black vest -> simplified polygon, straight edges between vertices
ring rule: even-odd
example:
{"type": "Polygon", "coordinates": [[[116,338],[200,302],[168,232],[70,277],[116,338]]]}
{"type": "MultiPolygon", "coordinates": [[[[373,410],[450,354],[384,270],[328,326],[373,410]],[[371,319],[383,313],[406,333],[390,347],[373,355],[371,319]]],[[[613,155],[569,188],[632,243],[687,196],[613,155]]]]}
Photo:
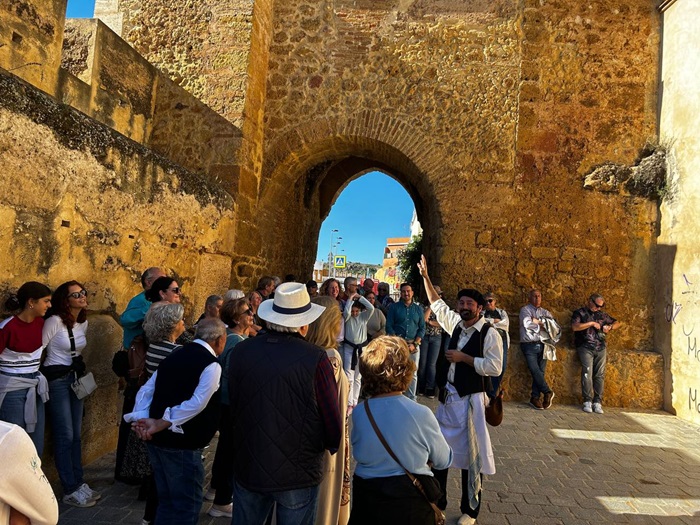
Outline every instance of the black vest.
{"type": "Polygon", "coordinates": [[[229,381],[231,411],[234,424],[233,432],[234,468],[236,481],[249,490],[257,492],[284,491],[315,486],[321,482],[324,449],[323,429],[315,394],[315,375],[319,362],[327,357],[324,351],[295,334],[287,334],[270,331],[237,344],[231,355],[229,381]]]}
{"type": "MultiPolygon", "coordinates": [[[[158,367],[154,394],[149,413],[152,418],[161,418],[166,408],[176,406],[191,398],[199,382],[201,374],[207,366],[217,362],[216,357],[204,347],[196,343],[190,343],[172,353],[162,361],[158,367]]],[[[152,443],[161,447],[192,450],[202,448],[209,443],[217,430],[219,411],[219,394],[218,389],[203,410],[193,418],[182,425],[183,434],[167,430],[159,432],[153,436],[152,443]]]]}
{"type": "MultiPolygon", "coordinates": [[[[474,367],[470,366],[465,363],[460,362],[455,364],[455,371],[453,384],[461,398],[462,396],[491,390],[491,378],[479,375],[476,371],[474,367]]],[[[463,352],[474,357],[483,357],[483,342],[489,329],[491,329],[490,325],[485,323],[480,331],[475,331],[461,350],[463,352]]],[[[443,388],[446,386],[448,373],[451,363],[446,359],[443,348],[441,347],[437,363],[436,380],[438,387],[443,388]]],[[[462,329],[459,324],[453,331],[448,349],[456,349],[462,329]]]]}

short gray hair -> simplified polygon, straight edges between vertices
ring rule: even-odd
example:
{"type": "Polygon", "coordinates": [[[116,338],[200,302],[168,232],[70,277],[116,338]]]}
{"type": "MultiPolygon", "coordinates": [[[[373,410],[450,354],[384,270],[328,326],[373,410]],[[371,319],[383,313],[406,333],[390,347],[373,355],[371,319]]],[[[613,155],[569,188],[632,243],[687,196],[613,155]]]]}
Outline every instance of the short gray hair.
{"type": "Polygon", "coordinates": [[[196,327],[196,337],[208,343],[211,343],[226,335],[226,326],[219,318],[206,318],[199,322],[196,327]]]}
{"type": "Polygon", "coordinates": [[[184,311],[184,307],[178,303],[170,303],[162,301],[152,304],[145,316],[143,326],[145,334],[149,341],[154,342],[159,342],[169,340],[172,333],[179,322],[183,319],[184,311]]]}
{"type": "Polygon", "coordinates": [[[350,276],[349,276],[345,278],[344,283],[344,287],[346,287],[351,283],[357,283],[357,278],[350,276]]]}
{"type": "Polygon", "coordinates": [[[284,333],[299,333],[299,327],[288,327],[280,325],[267,321],[265,322],[267,329],[277,332],[284,333]]]}
{"type": "Polygon", "coordinates": [[[219,301],[223,298],[219,295],[211,295],[206,299],[205,303],[205,307],[214,306],[219,301]]]}
{"type": "Polygon", "coordinates": [[[226,302],[233,300],[239,299],[245,297],[245,295],[243,291],[238,289],[229,289],[225,294],[223,299],[225,303],[226,302]]]}

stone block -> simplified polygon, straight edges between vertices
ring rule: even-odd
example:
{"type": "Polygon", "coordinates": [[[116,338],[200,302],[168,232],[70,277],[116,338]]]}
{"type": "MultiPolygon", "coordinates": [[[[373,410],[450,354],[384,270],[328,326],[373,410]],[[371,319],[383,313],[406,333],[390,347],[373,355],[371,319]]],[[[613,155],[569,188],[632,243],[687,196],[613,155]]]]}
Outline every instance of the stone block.
{"type": "Polygon", "coordinates": [[[554,259],[559,257],[560,252],[559,248],[549,247],[533,247],[531,250],[531,255],[533,258],[546,259],[554,259]]]}

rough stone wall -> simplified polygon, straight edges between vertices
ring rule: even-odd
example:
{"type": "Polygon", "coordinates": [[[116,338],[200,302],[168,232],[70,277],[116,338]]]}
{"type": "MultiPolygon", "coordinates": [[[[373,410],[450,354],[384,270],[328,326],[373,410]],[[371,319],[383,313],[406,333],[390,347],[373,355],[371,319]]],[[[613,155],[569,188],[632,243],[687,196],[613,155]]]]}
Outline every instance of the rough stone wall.
{"type": "Polygon", "coordinates": [[[700,253],[698,249],[698,210],[700,206],[700,139],[697,132],[700,127],[700,54],[700,34],[697,30],[697,21],[700,16],[700,6],[698,2],[679,0],[665,3],[663,14],[664,36],[661,79],[664,95],[661,107],[660,132],[662,144],[669,148],[670,168],[666,193],[661,208],[661,220],[656,273],[657,291],[655,335],[658,347],[665,359],[666,409],[685,419],[700,423],[700,352],[698,344],[700,301],[698,287],[700,283],[700,253]]]}
{"type": "Polygon", "coordinates": [[[96,2],[95,17],[101,18],[118,34],[128,42],[151,63],[155,65],[175,82],[237,126],[241,126],[245,98],[253,12],[253,0],[201,1],[179,0],[164,7],[162,2],[151,0],[112,0],[96,2]]]}
{"type": "MultiPolygon", "coordinates": [[[[348,181],[372,164],[400,180],[415,199],[435,277],[450,295],[466,284],[495,290],[512,316],[517,342],[517,313],[531,287],[541,287],[545,303],[565,328],[561,351],[571,351],[570,315],[594,290],[605,294],[610,312],[625,323],[610,341],[612,375],[625,381],[606,385],[611,403],[636,403],[628,394],[634,392],[652,407],[661,405],[661,370],[657,356],[643,352],[653,349],[653,266],[658,215],[656,202],[627,195],[585,191],[583,177],[604,161],[631,165],[648,140],[655,140],[656,80],[659,16],[648,2],[492,2],[306,1],[275,2],[264,117],[264,154],[260,182],[259,228],[268,234],[262,252],[276,272],[300,272],[311,267],[318,229],[329,208],[322,196],[332,187],[336,197],[348,181]],[[624,369],[633,367],[648,380],[631,382],[624,369]]],[[[577,401],[580,395],[574,354],[550,372],[563,401],[577,401]]],[[[522,360],[515,348],[512,394],[523,399],[530,390],[522,360]]]]}
{"type": "MultiPolygon", "coordinates": [[[[0,267],[0,297],[29,280],[39,280],[54,288],[65,280],[78,279],[89,289],[90,312],[115,316],[124,310],[129,299],[141,290],[139,276],[146,266],[161,265],[175,276],[183,290],[188,325],[202,312],[206,297],[213,292],[221,293],[229,287],[235,218],[233,198],[223,189],[157,155],[77,111],[60,104],[0,68],[0,162],[4,174],[0,181],[0,253],[4,253],[0,267]]],[[[91,315],[87,365],[94,371],[100,388],[88,403],[84,429],[86,462],[113,448],[115,440],[116,379],[109,368],[112,354],[121,345],[121,330],[112,317],[91,315]]],[[[10,313],[1,311],[1,319],[10,313]]]]}

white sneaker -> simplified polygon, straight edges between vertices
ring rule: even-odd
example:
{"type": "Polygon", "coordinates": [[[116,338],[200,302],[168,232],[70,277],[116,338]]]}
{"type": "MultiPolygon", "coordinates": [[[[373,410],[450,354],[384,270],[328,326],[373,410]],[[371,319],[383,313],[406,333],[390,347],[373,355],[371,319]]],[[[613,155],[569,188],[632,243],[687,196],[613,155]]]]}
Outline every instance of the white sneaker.
{"type": "Polygon", "coordinates": [[[81,492],[90,500],[96,501],[101,498],[101,494],[98,492],[91,489],[87,483],[84,483],[77,489],[81,492]]]}
{"type": "Polygon", "coordinates": [[[231,518],[232,516],[233,506],[231,502],[230,504],[226,505],[221,505],[213,504],[209,511],[208,510],[208,515],[215,518],[222,517],[226,517],[231,518]]]}
{"type": "Polygon", "coordinates": [[[211,488],[205,493],[204,498],[204,499],[208,501],[212,501],[215,499],[216,491],[215,489],[211,489],[211,488]]]}
{"type": "Polygon", "coordinates": [[[595,413],[599,414],[603,414],[604,412],[601,403],[595,402],[597,403],[593,403],[592,408],[595,413]]]}
{"type": "Polygon", "coordinates": [[[593,412],[592,403],[589,401],[587,401],[583,403],[583,411],[587,413],[591,413],[593,412]]]}
{"type": "Polygon", "coordinates": [[[476,523],[476,519],[471,517],[470,516],[466,514],[462,514],[462,516],[458,519],[457,524],[458,525],[472,525],[476,523]]]}
{"type": "Polygon", "coordinates": [[[63,497],[62,501],[66,504],[76,507],[85,508],[94,506],[96,503],[96,501],[90,499],[82,492],[78,489],[72,493],[63,497]]]}

